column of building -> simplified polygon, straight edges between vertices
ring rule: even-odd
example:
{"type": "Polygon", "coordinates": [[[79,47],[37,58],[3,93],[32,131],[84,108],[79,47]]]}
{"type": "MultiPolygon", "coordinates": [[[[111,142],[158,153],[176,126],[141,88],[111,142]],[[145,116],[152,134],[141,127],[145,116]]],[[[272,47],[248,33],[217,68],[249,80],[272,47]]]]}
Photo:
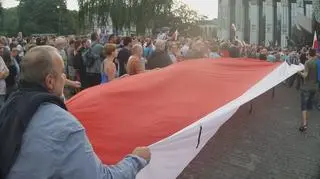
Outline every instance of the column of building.
{"type": "Polygon", "coordinates": [[[250,18],[249,20],[250,13],[249,8],[250,10],[249,3],[250,5],[249,0],[243,0],[243,10],[244,8],[243,12],[244,14],[243,18],[244,16],[243,23],[243,34],[244,38],[243,40],[248,43],[249,41],[250,43],[250,18]]]}
{"type": "Polygon", "coordinates": [[[281,46],[282,48],[287,47],[288,43],[287,45],[287,39],[289,35],[289,30],[288,32],[289,24],[289,13],[288,4],[289,6],[288,0],[281,0],[282,9],[281,24],[281,46]]]}
{"type": "Polygon", "coordinates": [[[223,0],[219,1],[218,15],[220,29],[219,30],[220,39],[221,38],[226,40],[230,38],[230,13],[229,0],[223,0]]]}
{"type": "Polygon", "coordinates": [[[265,44],[266,46],[270,45],[270,41],[272,44],[274,41],[274,27],[276,22],[274,22],[274,18],[275,14],[274,10],[274,5],[275,1],[273,0],[266,0],[266,28],[265,33],[266,31],[265,38],[265,44]]]}
{"type": "Polygon", "coordinates": [[[296,11],[297,15],[302,16],[306,15],[304,13],[304,0],[296,0],[296,8],[297,6],[296,11]]]}
{"type": "Polygon", "coordinates": [[[250,43],[253,44],[258,44],[259,36],[259,12],[258,1],[260,0],[251,0],[249,5],[250,27],[250,43]]]}
{"type": "Polygon", "coordinates": [[[236,11],[235,14],[235,21],[236,19],[235,24],[237,29],[236,34],[236,35],[240,40],[244,40],[244,23],[245,25],[244,21],[245,15],[244,11],[243,0],[236,0],[235,3],[235,8],[236,6],[235,11],[236,11]]]}

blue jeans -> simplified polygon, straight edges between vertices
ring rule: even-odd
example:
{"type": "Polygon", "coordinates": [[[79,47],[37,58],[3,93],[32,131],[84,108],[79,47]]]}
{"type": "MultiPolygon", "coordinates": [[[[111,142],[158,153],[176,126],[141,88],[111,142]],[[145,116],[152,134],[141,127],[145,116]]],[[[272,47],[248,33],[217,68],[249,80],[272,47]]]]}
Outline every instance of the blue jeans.
{"type": "Polygon", "coordinates": [[[314,99],[314,98],[316,94],[316,90],[306,90],[302,89],[300,92],[301,102],[301,110],[304,111],[309,111],[313,109],[314,99]]]}

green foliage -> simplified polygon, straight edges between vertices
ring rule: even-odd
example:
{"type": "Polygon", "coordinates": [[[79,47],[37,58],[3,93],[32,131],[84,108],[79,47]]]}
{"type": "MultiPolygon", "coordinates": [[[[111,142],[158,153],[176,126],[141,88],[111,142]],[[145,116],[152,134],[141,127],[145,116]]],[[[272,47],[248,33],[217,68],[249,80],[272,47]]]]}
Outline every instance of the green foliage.
{"type": "Polygon", "coordinates": [[[110,19],[116,31],[117,31],[125,27],[129,27],[136,24],[138,33],[144,33],[145,29],[152,26],[152,20],[157,16],[171,8],[173,0],[78,0],[79,5],[80,9],[79,13],[80,23],[84,29],[95,25],[104,26],[108,25],[110,19]]]}
{"type": "Polygon", "coordinates": [[[75,34],[77,26],[75,23],[77,21],[74,12],[67,11],[65,0],[20,0],[20,3],[18,7],[19,28],[23,33],[28,35],[33,34],[46,33],[69,34],[75,34]]]}
{"type": "Polygon", "coordinates": [[[150,28],[154,30],[163,27],[169,27],[173,30],[178,29],[182,33],[189,34],[196,30],[198,22],[206,17],[201,16],[195,11],[191,10],[187,5],[176,0],[78,0],[79,8],[79,12],[66,10],[66,0],[20,0],[19,7],[7,9],[0,8],[0,33],[14,35],[18,32],[22,31],[24,35],[51,33],[64,35],[84,33],[86,29],[93,29],[94,26],[106,27],[111,22],[116,31],[136,25],[137,34],[144,34],[146,29],[150,28]]]}
{"type": "Polygon", "coordinates": [[[14,36],[18,33],[19,21],[17,13],[17,8],[12,8],[8,9],[3,9],[3,22],[1,24],[1,30],[3,33],[3,35],[14,36]]]}
{"type": "Polygon", "coordinates": [[[79,19],[82,29],[90,29],[96,25],[102,27],[110,25],[108,19],[110,17],[113,27],[117,31],[125,27],[129,27],[132,25],[136,25],[137,34],[144,34],[146,28],[150,28],[155,29],[163,27],[179,28],[190,29],[200,20],[204,18],[200,16],[196,11],[190,9],[186,4],[172,0],[78,0],[80,9],[79,14],[79,19]]]}
{"type": "Polygon", "coordinates": [[[65,0],[20,0],[18,7],[7,9],[3,9],[0,12],[2,14],[0,23],[1,25],[1,33],[11,36],[16,34],[21,31],[24,35],[38,34],[51,33],[64,35],[71,34],[76,34],[78,27],[78,11],[71,11],[67,10],[65,0]]]}
{"type": "Polygon", "coordinates": [[[196,11],[192,10],[187,4],[183,3],[180,1],[176,1],[173,7],[170,11],[163,15],[156,18],[156,28],[166,27],[170,27],[175,30],[175,29],[179,29],[179,33],[183,35],[188,35],[193,36],[198,35],[200,34],[200,30],[198,24],[202,21],[206,19],[207,19],[207,17],[199,15],[196,11]]]}

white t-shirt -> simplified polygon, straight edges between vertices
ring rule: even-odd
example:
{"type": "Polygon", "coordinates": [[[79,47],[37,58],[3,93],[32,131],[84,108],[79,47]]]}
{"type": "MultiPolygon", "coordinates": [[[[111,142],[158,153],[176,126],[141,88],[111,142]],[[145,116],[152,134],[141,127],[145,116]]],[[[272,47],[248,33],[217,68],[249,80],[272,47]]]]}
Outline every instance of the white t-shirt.
{"type": "MultiPolygon", "coordinates": [[[[6,84],[5,79],[0,79],[0,95],[5,95],[6,93],[6,84]]],[[[9,71],[5,63],[2,58],[1,56],[0,58],[0,72],[4,72],[5,73],[9,71]]]]}
{"type": "Polygon", "coordinates": [[[185,45],[181,48],[181,53],[183,57],[184,55],[184,58],[187,54],[189,50],[189,46],[185,45]]]}
{"type": "Polygon", "coordinates": [[[23,47],[19,44],[18,46],[17,44],[17,48],[19,52],[19,56],[22,57],[24,56],[24,51],[23,47]]]}
{"type": "Polygon", "coordinates": [[[159,34],[158,39],[161,40],[167,40],[167,34],[165,33],[161,33],[163,34],[159,34]]]}

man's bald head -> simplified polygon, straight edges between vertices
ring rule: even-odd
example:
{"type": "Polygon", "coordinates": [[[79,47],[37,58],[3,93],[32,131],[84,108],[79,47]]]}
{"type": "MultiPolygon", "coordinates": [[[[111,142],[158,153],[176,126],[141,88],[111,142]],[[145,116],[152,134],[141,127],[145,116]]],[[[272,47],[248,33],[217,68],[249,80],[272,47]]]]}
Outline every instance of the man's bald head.
{"type": "Polygon", "coordinates": [[[39,46],[33,48],[29,51],[27,53],[21,62],[21,80],[27,82],[39,84],[43,84],[47,76],[47,75],[51,74],[53,75],[57,75],[57,73],[54,68],[54,61],[58,56],[59,58],[59,54],[56,48],[49,46],[39,46]]]}

